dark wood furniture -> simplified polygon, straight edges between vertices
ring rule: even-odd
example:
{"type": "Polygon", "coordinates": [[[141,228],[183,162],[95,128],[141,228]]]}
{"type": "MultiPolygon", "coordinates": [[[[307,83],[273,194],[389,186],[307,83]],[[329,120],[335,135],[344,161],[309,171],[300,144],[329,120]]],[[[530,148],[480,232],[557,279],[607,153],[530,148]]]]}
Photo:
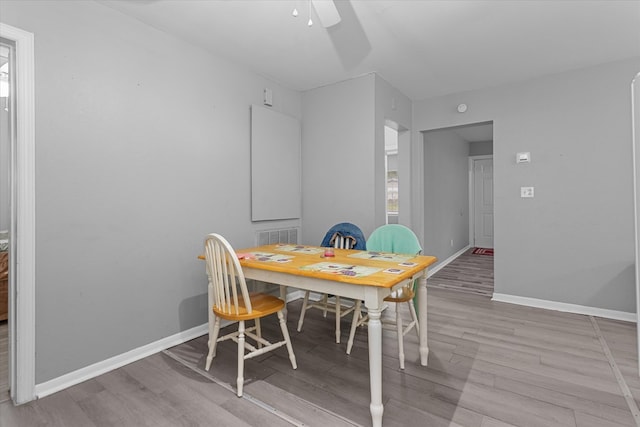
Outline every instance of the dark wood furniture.
{"type": "Polygon", "coordinates": [[[0,321],[7,320],[8,316],[8,252],[4,251],[5,252],[0,252],[0,321]]]}

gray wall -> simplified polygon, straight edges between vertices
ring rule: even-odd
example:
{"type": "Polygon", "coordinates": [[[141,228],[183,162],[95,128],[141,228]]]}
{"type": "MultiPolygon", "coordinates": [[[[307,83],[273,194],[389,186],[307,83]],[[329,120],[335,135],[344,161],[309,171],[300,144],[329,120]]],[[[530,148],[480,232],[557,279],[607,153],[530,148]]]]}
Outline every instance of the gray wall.
{"type": "Polygon", "coordinates": [[[473,142],[469,144],[469,156],[489,155],[493,154],[493,141],[479,141],[477,142],[473,142]]]}
{"type": "MultiPolygon", "coordinates": [[[[373,73],[364,76],[303,92],[302,156],[303,210],[303,225],[302,242],[308,244],[319,244],[327,230],[336,223],[345,221],[354,223],[360,227],[367,236],[376,228],[386,222],[385,209],[384,128],[387,119],[397,123],[404,129],[411,129],[411,100],[373,73]]],[[[399,173],[400,197],[408,197],[410,191],[404,190],[410,183],[408,169],[410,144],[408,137],[400,135],[399,140],[400,169],[399,173]]]]}
{"type": "MultiPolygon", "coordinates": [[[[640,68],[640,57],[550,76],[512,85],[445,96],[414,103],[414,128],[416,132],[464,124],[490,121],[494,122],[495,266],[495,292],[627,312],[635,312],[633,271],[634,263],[631,143],[630,82],[640,68]],[[518,196],[520,186],[535,186],[535,199],[523,199],[518,196]],[[521,151],[531,151],[531,164],[515,164],[515,154],[521,151]],[[470,107],[465,114],[456,113],[455,106],[463,101],[470,107]]],[[[421,150],[419,136],[414,132],[414,150],[421,150]]],[[[421,177],[423,164],[414,163],[416,176],[421,177]]],[[[421,203],[413,207],[416,216],[421,216],[421,203]]],[[[421,197],[419,191],[414,191],[414,197],[421,197]]]]}
{"type": "Polygon", "coordinates": [[[373,230],[375,223],[371,207],[375,204],[374,179],[375,138],[374,119],[374,74],[364,76],[305,92],[302,98],[304,115],[302,125],[302,209],[303,222],[302,243],[319,245],[327,230],[334,224],[345,221],[357,224],[367,236],[373,230]]]}
{"type": "Polygon", "coordinates": [[[376,228],[386,222],[386,181],[384,161],[385,154],[384,147],[385,125],[390,123],[398,128],[398,156],[399,214],[398,219],[401,224],[410,226],[410,192],[411,180],[410,167],[411,149],[410,140],[412,125],[412,103],[410,99],[401,93],[381,77],[376,74],[375,85],[375,164],[375,222],[376,228]]]}
{"type": "Polygon", "coordinates": [[[454,131],[446,130],[424,132],[424,192],[425,196],[424,213],[424,238],[423,253],[436,256],[440,263],[469,244],[469,143],[458,136],[454,131]]]}
{"type": "Polygon", "coordinates": [[[36,349],[36,380],[37,384],[207,322],[206,281],[203,263],[197,260],[205,233],[220,232],[236,247],[253,246],[257,228],[300,225],[299,221],[253,224],[250,220],[250,181],[249,158],[250,103],[261,104],[264,87],[273,88],[275,109],[299,118],[301,114],[301,95],[94,2],[2,1],[2,22],[35,33],[36,94],[36,349]]]}

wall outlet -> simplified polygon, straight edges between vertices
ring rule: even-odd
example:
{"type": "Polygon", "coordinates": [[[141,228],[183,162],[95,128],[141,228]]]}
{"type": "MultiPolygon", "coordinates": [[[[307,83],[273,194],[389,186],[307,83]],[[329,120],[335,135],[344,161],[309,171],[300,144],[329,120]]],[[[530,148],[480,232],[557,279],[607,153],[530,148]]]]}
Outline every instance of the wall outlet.
{"type": "Polygon", "coordinates": [[[534,187],[521,187],[521,198],[533,198],[534,196],[534,187]]]}

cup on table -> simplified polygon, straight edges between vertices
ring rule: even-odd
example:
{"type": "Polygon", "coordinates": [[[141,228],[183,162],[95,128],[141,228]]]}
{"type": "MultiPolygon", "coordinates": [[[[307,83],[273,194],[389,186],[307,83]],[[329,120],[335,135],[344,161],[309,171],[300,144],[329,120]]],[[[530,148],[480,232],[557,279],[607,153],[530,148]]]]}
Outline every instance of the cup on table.
{"type": "Polygon", "coordinates": [[[324,257],[334,257],[334,249],[330,247],[326,248],[325,247],[324,253],[324,257]]]}

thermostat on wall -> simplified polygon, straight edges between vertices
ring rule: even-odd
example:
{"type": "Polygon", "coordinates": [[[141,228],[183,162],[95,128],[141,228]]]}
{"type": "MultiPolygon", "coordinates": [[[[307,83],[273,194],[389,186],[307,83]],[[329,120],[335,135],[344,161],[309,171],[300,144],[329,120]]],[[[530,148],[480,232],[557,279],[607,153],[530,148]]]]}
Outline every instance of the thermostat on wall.
{"type": "Polygon", "coordinates": [[[530,152],[519,152],[521,153],[517,153],[517,157],[516,159],[517,163],[525,163],[530,162],[530,152]]]}
{"type": "Polygon", "coordinates": [[[273,104],[273,94],[271,89],[267,88],[265,88],[264,91],[264,105],[268,106],[272,106],[273,104]]]}

